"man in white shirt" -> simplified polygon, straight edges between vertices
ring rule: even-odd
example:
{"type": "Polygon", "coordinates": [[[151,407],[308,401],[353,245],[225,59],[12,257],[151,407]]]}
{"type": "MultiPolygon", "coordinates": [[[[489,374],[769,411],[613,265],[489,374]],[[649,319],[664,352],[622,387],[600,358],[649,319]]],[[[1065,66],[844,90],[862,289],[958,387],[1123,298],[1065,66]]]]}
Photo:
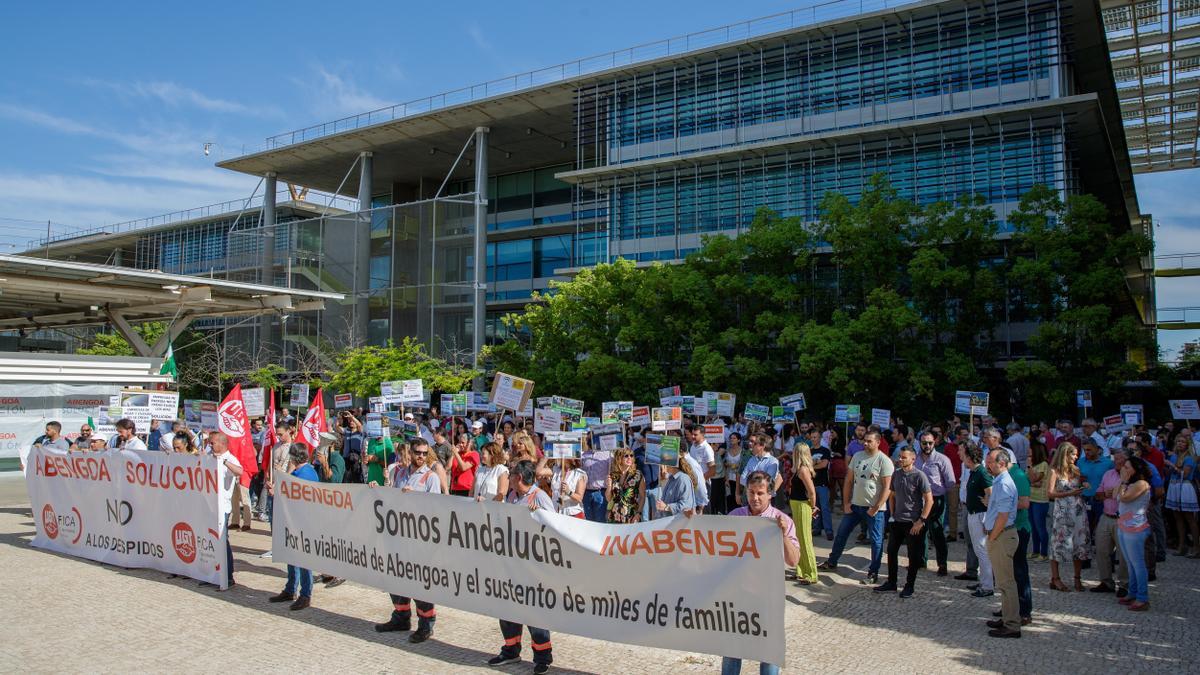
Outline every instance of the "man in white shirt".
{"type": "MultiPolygon", "coordinates": [[[[234,587],[232,550],[229,542],[228,529],[229,516],[232,511],[232,499],[233,491],[237,488],[243,468],[238,460],[228,449],[228,438],[221,431],[214,431],[209,434],[210,454],[218,459],[218,477],[219,501],[227,545],[227,587],[234,587]]],[[[117,423],[118,433],[121,433],[121,423],[129,420],[122,420],[117,423]]]]}
{"type": "Polygon", "coordinates": [[[134,422],[127,418],[122,418],[115,423],[116,433],[110,441],[110,447],[128,450],[147,450],[146,444],[141,439],[136,436],[136,426],[134,422]]]}
{"type": "Polygon", "coordinates": [[[1104,458],[1110,456],[1109,447],[1106,439],[1099,431],[1096,421],[1092,418],[1085,418],[1081,423],[1083,440],[1089,438],[1094,439],[1104,458]]]}
{"type": "Polygon", "coordinates": [[[688,455],[700,468],[700,472],[697,477],[705,484],[705,504],[708,500],[707,496],[708,492],[707,485],[708,481],[712,479],[716,472],[715,453],[711,446],[705,438],[703,426],[699,425],[694,425],[689,428],[689,439],[691,443],[689,448],[688,455]]]}

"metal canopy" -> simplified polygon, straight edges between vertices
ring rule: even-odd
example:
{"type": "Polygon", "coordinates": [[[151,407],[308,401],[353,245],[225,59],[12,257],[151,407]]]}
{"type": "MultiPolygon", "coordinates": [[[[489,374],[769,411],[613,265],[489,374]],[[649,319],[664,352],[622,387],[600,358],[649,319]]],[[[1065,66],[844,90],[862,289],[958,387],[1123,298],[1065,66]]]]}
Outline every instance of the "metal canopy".
{"type": "Polygon", "coordinates": [[[1199,167],[1200,120],[1197,107],[1200,100],[1200,0],[1102,0],[1100,4],[1132,165],[1138,173],[1199,167]]]}
{"type": "Polygon", "coordinates": [[[129,341],[140,356],[154,356],[163,354],[169,341],[180,333],[195,319],[259,314],[272,311],[297,312],[323,309],[325,300],[341,300],[342,294],[291,288],[287,288],[102,265],[0,254],[0,330],[90,326],[109,323],[129,341]],[[146,345],[130,327],[130,323],[157,320],[170,322],[171,328],[155,346],[146,345]]]}

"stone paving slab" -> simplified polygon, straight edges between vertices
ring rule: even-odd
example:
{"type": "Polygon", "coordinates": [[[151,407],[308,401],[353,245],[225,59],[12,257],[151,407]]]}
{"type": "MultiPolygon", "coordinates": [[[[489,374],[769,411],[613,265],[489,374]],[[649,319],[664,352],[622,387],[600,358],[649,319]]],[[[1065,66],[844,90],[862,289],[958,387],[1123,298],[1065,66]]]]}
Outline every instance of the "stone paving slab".
{"type": "MultiPolygon", "coordinates": [[[[233,533],[237,587],[222,593],[152,570],[126,570],[30,548],[33,527],[27,501],[0,507],[0,607],[7,635],[0,642],[0,672],[279,672],[442,673],[493,672],[483,662],[498,651],[501,640],[495,619],[439,606],[435,637],[422,645],[408,645],[405,634],[376,634],[370,624],[386,619],[391,605],[385,593],[350,582],[330,590],[318,585],[312,609],[296,612],[265,600],[284,586],[284,566],[258,556],[270,545],[265,525],[257,522],[252,533],[233,533]]],[[[1035,621],[1018,641],[989,639],[984,624],[999,600],[970,598],[963,583],[922,571],[914,598],[880,597],[859,583],[869,550],[861,545],[849,549],[839,572],[806,589],[786,584],[787,672],[856,673],[1003,672],[1007,673],[1194,672],[1200,659],[1200,561],[1173,557],[1159,568],[1159,581],[1151,586],[1151,613],[1129,613],[1108,594],[1050,592],[1048,563],[1034,563],[1035,621]]],[[[718,673],[717,657],[611,643],[554,633],[555,673],[718,673]]],[[[964,544],[951,544],[951,574],[963,571],[964,544]]],[[[502,672],[527,674],[533,668],[528,660],[502,672]]],[[[818,560],[828,552],[828,541],[818,541],[818,560]]]]}

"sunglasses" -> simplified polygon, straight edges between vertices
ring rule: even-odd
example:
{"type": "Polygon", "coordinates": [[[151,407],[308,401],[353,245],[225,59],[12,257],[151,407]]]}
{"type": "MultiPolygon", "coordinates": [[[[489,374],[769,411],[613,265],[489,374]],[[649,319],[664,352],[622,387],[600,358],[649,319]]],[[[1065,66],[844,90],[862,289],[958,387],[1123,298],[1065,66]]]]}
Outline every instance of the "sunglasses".
{"type": "Polygon", "coordinates": [[[415,456],[425,456],[427,453],[424,451],[410,451],[410,455],[411,454],[415,456]]]}
{"type": "Polygon", "coordinates": [[[924,446],[933,446],[935,443],[932,441],[921,441],[921,445],[924,446]]]}

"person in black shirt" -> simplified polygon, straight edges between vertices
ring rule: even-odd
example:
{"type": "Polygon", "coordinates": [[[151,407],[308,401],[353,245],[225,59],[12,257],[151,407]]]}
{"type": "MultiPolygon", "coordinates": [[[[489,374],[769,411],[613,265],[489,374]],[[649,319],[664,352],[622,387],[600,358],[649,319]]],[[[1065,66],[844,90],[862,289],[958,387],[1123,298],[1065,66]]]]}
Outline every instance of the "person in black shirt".
{"type": "Polygon", "coordinates": [[[813,463],[813,481],[817,495],[817,500],[819,511],[814,517],[814,530],[824,532],[825,537],[828,541],[833,541],[832,514],[830,510],[830,479],[831,453],[829,449],[821,445],[821,432],[815,427],[808,432],[808,437],[813,463]]]}
{"type": "Polygon", "coordinates": [[[889,508],[893,520],[889,525],[889,536],[887,546],[888,580],[875,588],[875,592],[897,591],[898,554],[901,544],[907,545],[908,563],[906,582],[899,596],[903,598],[911,597],[918,571],[922,567],[921,558],[924,548],[923,530],[934,503],[928,476],[915,468],[915,453],[910,446],[901,450],[898,458],[900,470],[893,474],[889,508]]]}

